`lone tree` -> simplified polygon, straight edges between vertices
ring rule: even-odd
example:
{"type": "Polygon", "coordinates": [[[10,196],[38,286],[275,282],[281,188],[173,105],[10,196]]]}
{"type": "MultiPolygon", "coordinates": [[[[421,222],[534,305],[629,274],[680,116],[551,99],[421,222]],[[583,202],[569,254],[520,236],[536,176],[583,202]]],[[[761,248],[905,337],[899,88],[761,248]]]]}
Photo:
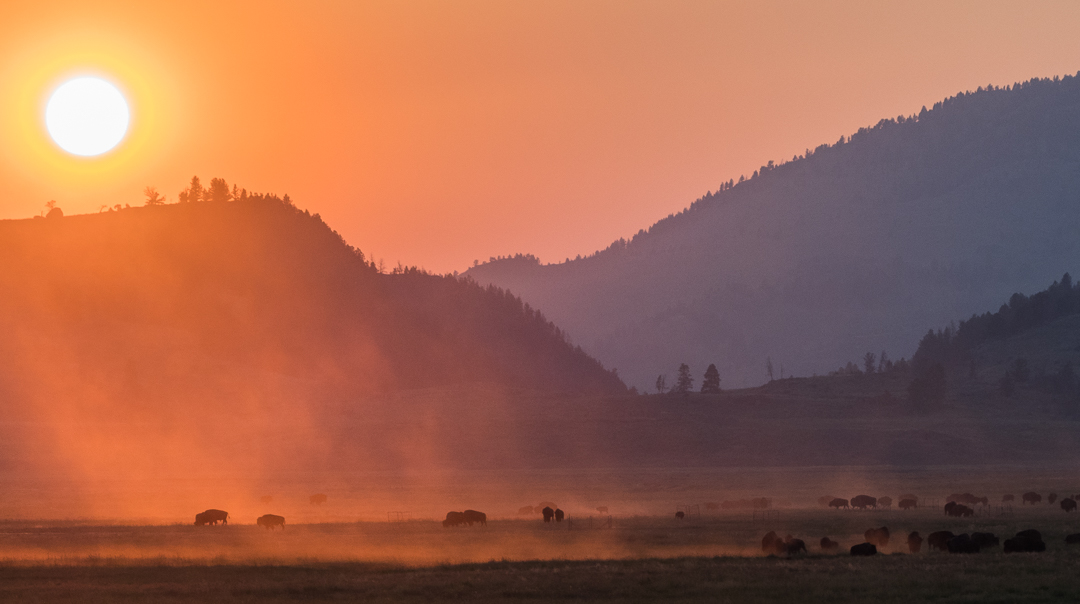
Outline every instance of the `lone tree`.
{"type": "Polygon", "coordinates": [[[700,392],[706,394],[716,394],[720,392],[720,376],[715,364],[710,364],[705,372],[700,392]]]}
{"type": "Polygon", "coordinates": [[[146,206],[154,206],[163,205],[165,202],[165,198],[161,196],[155,187],[151,186],[147,186],[144,190],[144,194],[146,198],[146,206]]]}
{"type": "Polygon", "coordinates": [[[676,386],[675,384],[674,392],[685,395],[691,391],[693,387],[693,380],[690,373],[690,369],[688,365],[683,363],[679,366],[676,386]]]}
{"type": "Polygon", "coordinates": [[[666,390],[666,376],[662,374],[658,376],[655,384],[658,394],[663,394],[666,390]]]}

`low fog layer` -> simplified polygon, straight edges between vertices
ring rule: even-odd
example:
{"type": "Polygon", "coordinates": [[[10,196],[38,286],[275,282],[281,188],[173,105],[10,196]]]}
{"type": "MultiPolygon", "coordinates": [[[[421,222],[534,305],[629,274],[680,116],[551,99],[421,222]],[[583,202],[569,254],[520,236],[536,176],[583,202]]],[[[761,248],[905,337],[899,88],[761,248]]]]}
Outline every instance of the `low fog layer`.
{"type": "Polygon", "coordinates": [[[698,379],[710,362],[718,366],[725,387],[759,384],[767,380],[766,359],[771,357],[776,376],[823,374],[871,352],[886,350],[893,359],[911,355],[926,329],[995,308],[1014,291],[1034,292],[1076,266],[1080,245],[1074,226],[1080,222],[1080,118],[1080,78],[1069,77],[960,94],[913,115],[884,120],[834,144],[823,145],[787,163],[765,166],[744,182],[729,181],[688,208],[588,258],[545,266],[529,255],[488,262],[467,272],[479,281],[506,287],[542,310],[587,350],[637,388],[651,390],[658,375],[667,373],[669,385],[679,364],[688,363],[698,379]]]}

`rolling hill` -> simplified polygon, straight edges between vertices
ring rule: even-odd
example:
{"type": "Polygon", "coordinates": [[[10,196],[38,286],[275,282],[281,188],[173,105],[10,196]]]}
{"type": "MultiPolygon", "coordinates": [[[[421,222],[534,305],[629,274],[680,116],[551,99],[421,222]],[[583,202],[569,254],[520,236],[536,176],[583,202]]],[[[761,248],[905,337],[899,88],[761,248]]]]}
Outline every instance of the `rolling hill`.
{"type": "Polygon", "coordinates": [[[493,259],[466,272],[480,283],[505,287],[542,310],[589,352],[641,390],[651,389],[658,374],[667,374],[669,384],[679,363],[688,363],[698,380],[708,363],[717,363],[725,388],[764,383],[767,357],[788,375],[823,374],[866,352],[886,350],[892,358],[910,357],[927,325],[938,325],[994,306],[1004,292],[1031,291],[1076,265],[1080,248],[1073,226],[1080,221],[1080,77],[1064,77],[961,93],[910,116],[887,119],[786,162],[764,166],[749,178],[726,182],[681,211],[589,257],[548,265],[528,254],[493,259]]]}

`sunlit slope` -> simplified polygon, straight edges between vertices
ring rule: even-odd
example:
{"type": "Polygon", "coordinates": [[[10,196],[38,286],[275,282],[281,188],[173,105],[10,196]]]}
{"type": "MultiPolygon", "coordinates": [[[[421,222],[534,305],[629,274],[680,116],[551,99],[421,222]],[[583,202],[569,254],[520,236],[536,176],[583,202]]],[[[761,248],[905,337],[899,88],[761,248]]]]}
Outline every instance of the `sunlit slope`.
{"type": "Polygon", "coordinates": [[[616,367],[628,384],[651,388],[658,374],[667,373],[670,384],[679,363],[688,362],[698,381],[708,363],[716,363],[726,386],[759,384],[766,379],[765,358],[771,357],[778,377],[781,364],[788,374],[826,373],[869,351],[887,350],[893,359],[911,355],[926,328],[996,306],[1001,298],[1015,291],[1033,291],[1076,266],[1080,253],[1074,225],[1080,224],[1080,79],[1073,77],[958,95],[910,117],[888,120],[777,167],[765,167],[752,178],[699,199],[686,210],[592,256],[555,265],[543,265],[528,257],[489,262],[467,272],[479,281],[506,287],[542,310],[604,364],[616,367]]]}

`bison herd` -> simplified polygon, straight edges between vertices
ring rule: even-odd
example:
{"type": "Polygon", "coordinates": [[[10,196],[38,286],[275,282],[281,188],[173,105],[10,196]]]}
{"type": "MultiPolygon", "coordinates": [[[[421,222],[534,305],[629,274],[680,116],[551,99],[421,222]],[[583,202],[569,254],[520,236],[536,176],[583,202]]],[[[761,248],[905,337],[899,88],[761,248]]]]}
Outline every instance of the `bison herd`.
{"type": "MultiPolygon", "coordinates": [[[[972,554],[1001,546],[1005,553],[1046,552],[1046,545],[1040,532],[1034,529],[1026,529],[1001,543],[998,537],[992,533],[983,532],[965,533],[957,535],[949,531],[932,532],[925,540],[928,549],[957,554],[972,554]]],[[[768,555],[793,555],[807,552],[804,541],[789,535],[782,539],[772,530],[762,538],[761,550],[768,555]]],[[[848,553],[853,556],[868,556],[877,554],[879,549],[889,546],[890,534],[888,527],[869,528],[864,534],[865,541],[851,546],[848,553]]],[[[920,553],[925,539],[915,530],[906,537],[907,552],[914,554],[920,553]]],[[[820,550],[825,553],[839,552],[840,543],[824,536],[820,541],[820,550]]],[[[1069,545],[1080,545],[1080,533],[1065,536],[1065,543],[1069,545]]]]}

